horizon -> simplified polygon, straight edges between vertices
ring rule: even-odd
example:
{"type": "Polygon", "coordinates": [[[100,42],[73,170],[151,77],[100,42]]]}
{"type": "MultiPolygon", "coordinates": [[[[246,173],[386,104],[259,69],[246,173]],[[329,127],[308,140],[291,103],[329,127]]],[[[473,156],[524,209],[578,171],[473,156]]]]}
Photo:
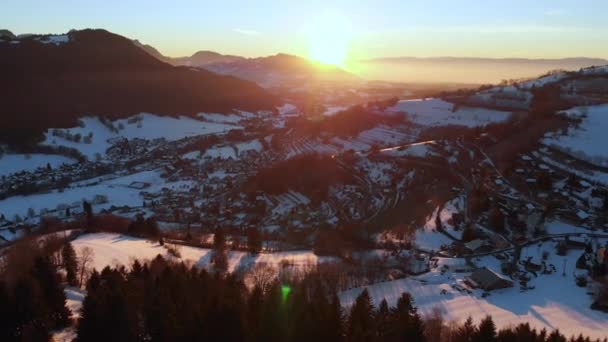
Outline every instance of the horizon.
{"type": "Polygon", "coordinates": [[[608,12],[608,3],[585,0],[574,5],[567,1],[539,1],[533,4],[520,0],[506,4],[499,2],[488,4],[470,0],[463,4],[455,4],[445,0],[441,0],[429,5],[422,1],[412,1],[404,4],[394,0],[384,0],[379,2],[363,1],[353,5],[346,1],[335,1],[330,4],[314,1],[303,4],[284,4],[274,0],[264,0],[255,7],[237,11],[233,9],[249,5],[245,1],[235,0],[220,4],[187,0],[176,6],[163,6],[160,1],[137,1],[126,4],[96,0],[88,2],[86,8],[68,0],[46,5],[34,0],[8,0],[0,17],[4,26],[16,34],[37,33],[65,33],[71,29],[102,28],[154,47],[165,56],[176,57],[190,56],[198,51],[207,50],[225,54],[254,58],[284,53],[341,66],[349,62],[382,58],[438,58],[442,57],[507,59],[511,58],[534,59],[553,59],[576,58],[569,51],[576,50],[579,57],[608,59],[608,49],[604,38],[608,33],[608,25],[601,14],[608,12]],[[440,15],[437,11],[451,14],[450,16],[440,15]]]}

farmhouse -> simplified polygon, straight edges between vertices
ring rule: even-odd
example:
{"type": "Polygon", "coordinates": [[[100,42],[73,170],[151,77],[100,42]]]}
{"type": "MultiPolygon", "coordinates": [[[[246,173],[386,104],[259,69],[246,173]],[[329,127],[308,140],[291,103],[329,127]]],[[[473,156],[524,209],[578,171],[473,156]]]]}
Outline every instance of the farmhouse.
{"type": "Polygon", "coordinates": [[[486,267],[484,267],[474,271],[470,276],[465,278],[466,282],[471,286],[475,288],[480,288],[487,291],[490,291],[503,288],[512,287],[514,282],[498,274],[486,267]]]}

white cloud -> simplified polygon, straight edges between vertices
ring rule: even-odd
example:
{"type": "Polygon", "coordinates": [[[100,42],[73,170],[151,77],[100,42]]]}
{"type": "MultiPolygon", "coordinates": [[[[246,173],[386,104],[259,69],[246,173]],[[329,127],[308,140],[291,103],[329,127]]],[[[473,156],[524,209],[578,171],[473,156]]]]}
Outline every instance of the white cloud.
{"type": "Polygon", "coordinates": [[[261,34],[260,32],[254,30],[238,28],[234,28],[232,31],[237,33],[249,36],[257,36],[261,34]]]}

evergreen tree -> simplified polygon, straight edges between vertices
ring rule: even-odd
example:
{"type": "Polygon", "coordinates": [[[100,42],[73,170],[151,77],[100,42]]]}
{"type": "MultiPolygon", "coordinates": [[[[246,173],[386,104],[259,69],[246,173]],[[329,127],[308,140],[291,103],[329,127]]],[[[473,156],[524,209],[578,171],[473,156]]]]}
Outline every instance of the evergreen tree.
{"type": "Polygon", "coordinates": [[[560,330],[556,330],[549,334],[546,340],[548,342],[565,342],[567,341],[566,337],[562,335],[559,331],[560,330]]]}
{"type": "Polygon", "coordinates": [[[473,336],[475,332],[475,327],[472,318],[469,316],[463,325],[458,328],[455,334],[454,338],[454,342],[470,342],[473,340],[473,336]]]}
{"type": "Polygon", "coordinates": [[[91,230],[92,228],[93,230],[93,213],[91,204],[87,201],[83,201],[83,210],[86,216],[86,219],[87,229],[91,230]]]}
{"type": "Polygon", "coordinates": [[[66,297],[63,289],[60,283],[59,278],[54,267],[48,257],[37,257],[35,261],[32,273],[33,277],[37,281],[42,292],[42,295],[45,300],[49,313],[48,319],[49,327],[53,329],[63,328],[69,324],[71,313],[66,306],[66,297]]]}
{"type": "Polygon", "coordinates": [[[391,323],[392,327],[390,331],[392,339],[402,340],[406,339],[409,341],[425,341],[424,330],[424,325],[414,305],[412,296],[408,293],[403,293],[399,299],[395,308],[391,312],[391,323]]]}
{"type": "Polygon", "coordinates": [[[376,321],[375,326],[376,324],[376,336],[378,340],[386,340],[390,334],[389,333],[391,327],[390,324],[390,310],[386,299],[383,299],[380,304],[375,317],[376,321]]]}
{"type": "Polygon", "coordinates": [[[215,230],[213,243],[214,245],[214,249],[219,250],[223,250],[225,247],[226,240],[225,239],[225,233],[223,228],[219,227],[215,230]]]}
{"type": "Polygon", "coordinates": [[[347,325],[346,337],[348,341],[358,342],[361,341],[373,341],[374,339],[375,328],[374,323],[374,308],[367,290],[366,288],[357,298],[351,309],[347,325]]]}
{"type": "Polygon", "coordinates": [[[66,272],[66,280],[70,286],[77,286],[78,283],[77,274],[78,263],[76,253],[71,243],[67,241],[64,245],[61,252],[62,256],[63,267],[65,268],[66,272]]]}
{"type": "Polygon", "coordinates": [[[15,312],[13,312],[13,302],[11,298],[11,295],[6,285],[3,281],[0,281],[0,341],[10,341],[14,338],[14,334],[16,327],[15,316],[15,312]]]}
{"type": "Polygon", "coordinates": [[[247,245],[250,253],[253,254],[257,254],[261,251],[262,247],[262,240],[261,235],[257,227],[252,227],[247,230],[247,245]]]}
{"type": "Polygon", "coordinates": [[[344,315],[340,301],[335,291],[331,296],[330,303],[328,309],[328,315],[326,321],[327,328],[326,332],[327,332],[328,341],[341,341],[343,338],[345,328],[344,327],[344,315]]]}
{"type": "Polygon", "coordinates": [[[473,335],[473,342],[490,342],[496,340],[496,327],[491,317],[492,316],[486,316],[480,323],[478,327],[473,335]]]}

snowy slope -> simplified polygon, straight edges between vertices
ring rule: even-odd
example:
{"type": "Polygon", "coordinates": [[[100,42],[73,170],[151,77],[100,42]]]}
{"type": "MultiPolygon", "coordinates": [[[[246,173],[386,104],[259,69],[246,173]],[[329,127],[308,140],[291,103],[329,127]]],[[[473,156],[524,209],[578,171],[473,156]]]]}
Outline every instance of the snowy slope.
{"type": "Polygon", "coordinates": [[[22,171],[33,171],[40,167],[46,168],[48,162],[52,168],[56,168],[64,164],[71,164],[76,162],[75,160],[59,155],[33,154],[28,155],[22,154],[7,154],[0,157],[0,176],[7,175],[22,171]]]}
{"type": "Polygon", "coordinates": [[[71,205],[76,202],[80,204],[82,200],[92,201],[96,195],[106,195],[109,203],[93,205],[94,212],[98,212],[111,206],[127,206],[138,207],[142,205],[143,199],[140,194],[141,190],[130,188],[127,186],[133,182],[142,182],[151,184],[145,191],[155,192],[159,191],[164,187],[172,189],[181,189],[184,184],[188,186],[189,182],[180,182],[166,183],[160,176],[160,171],[147,171],[101,181],[97,185],[79,187],[77,183],[61,192],[56,190],[48,193],[42,193],[25,196],[15,196],[0,200],[0,212],[11,218],[15,215],[19,215],[23,217],[27,214],[28,208],[32,208],[37,214],[42,209],[52,210],[61,204],[71,205]]]}
{"type": "Polygon", "coordinates": [[[606,132],[608,132],[608,104],[585,107],[576,107],[561,113],[570,117],[581,118],[582,121],[579,127],[570,127],[566,135],[549,136],[543,140],[543,143],[556,148],[575,157],[599,166],[608,167],[608,152],[606,136],[606,132]]]}
{"type": "Polygon", "coordinates": [[[424,226],[416,231],[415,236],[415,242],[416,246],[422,250],[429,251],[439,251],[442,245],[450,245],[453,241],[443,234],[437,231],[436,222],[436,218],[439,208],[436,208],[432,215],[427,218],[427,221],[424,226]]]}
{"type": "Polygon", "coordinates": [[[507,120],[513,113],[482,108],[462,107],[454,111],[454,104],[435,98],[427,99],[407,100],[400,101],[397,105],[388,109],[388,113],[405,112],[409,120],[417,124],[425,126],[435,126],[456,125],[470,127],[482,126],[495,122],[501,122],[507,120]]]}
{"type": "MultiPolygon", "coordinates": [[[[130,266],[135,259],[142,260],[151,260],[159,254],[166,258],[171,259],[166,248],[157,243],[138,238],[131,237],[118,234],[104,233],[95,233],[81,236],[72,242],[78,254],[84,246],[92,249],[94,253],[93,266],[99,271],[106,266],[119,265],[130,266]]],[[[229,271],[233,271],[242,267],[246,267],[256,263],[264,263],[277,266],[284,260],[293,265],[305,266],[311,264],[334,261],[336,259],[329,257],[318,257],[310,251],[302,251],[271,253],[265,253],[253,256],[246,252],[230,251],[229,256],[229,271]]],[[[182,261],[190,261],[195,265],[203,268],[208,267],[212,256],[212,250],[185,246],[179,246],[182,261]]]]}
{"type": "MultiPolygon", "coordinates": [[[[469,315],[477,322],[487,315],[491,315],[499,328],[521,323],[528,323],[539,329],[546,328],[550,330],[558,329],[567,336],[580,333],[596,338],[605,338],[608,331],[608,314],[591,310],[591,299],[586,293],[586,289],[577,287],[573,276],[576,260],[582,252],[572,251],[567,255],[566,276],[562,276],[563,258],[555,255],[555,242],[548,242],[540,246],[535,245],[525,248],[522,252],[522,258],[530,256],[535,262],[539,262],[541,253],[546,250],[551,253],[547,262],[556,266],[559,271],[549,275],[540,275],[529,282],[535,289],[521,292],[517,285],[511,288],[494,291],[486,298],[482,297],[483,290],[472,290],[472,294],[458,290],[450,285],[463,285],[463,278],[470,273],[453,273],[449,271],[442,275],[438,268],[427,274],[421,276],[376,284],[367,287],[376,306],[385,297],[390,305],[395,305],[398,298],[404,292],[411,293],[421,313],[430,314],[434,308],[439,308],[447,320],[464,321],[469,315]]],[[[341,303],[349,307],[364,288],[357,288],[340,293],[341,303]]],[[[464,265],[464,259],[440,259],[440,265],[445,260],[464,265]]],[[[497,264],[491,260],[481,259],[477,266],[497,264]]]]}
{"type": "MultiPolygon", "coordinates": [[[[79,134],[83,137],[93,133],[91,144],[83,142],[74,142],[52,134],[53,129],[48,130],[45,135],[44,145],[65,146],[75,148],[92,160],[98,152],[102,156],[111,144],[108,140],[123,137],[129,139],[140,138],[149,140],[163,138],[169,141],[181,139],[185,137],[226,132],[232,129],[241,129],[241,126],[224,123],[202,121],[187,117],[170,117],[144,113],[137,116],[142,120],[132,120],[134,117],[113,121],[112,123],[115,128],[119,128],[118,132],[114,132],[104,125],[95,117],[86,117],[81,119],[82,127],[75,127],[64,130],[72,135],[79,134]]],[[[231,121],[231,117],[225,119],[231,121]]]]}

